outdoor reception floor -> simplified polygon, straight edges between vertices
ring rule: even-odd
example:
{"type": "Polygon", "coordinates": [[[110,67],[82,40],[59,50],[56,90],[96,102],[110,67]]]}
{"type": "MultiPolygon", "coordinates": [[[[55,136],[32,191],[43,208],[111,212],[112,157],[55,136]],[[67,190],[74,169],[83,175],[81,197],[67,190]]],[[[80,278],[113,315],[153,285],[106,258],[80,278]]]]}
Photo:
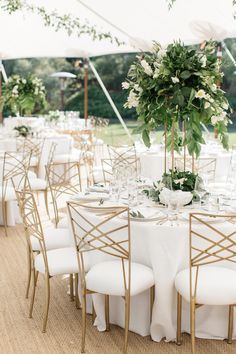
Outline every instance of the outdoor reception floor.
{"type": "MultiPolygon", "coordinates": [[[[33,320],[27,317],[29,301],[24,298],[26,283],[26,259],[25,244],[23,228],[20,224],[19,226],[9,228],[9,233],[8,237],[5,236],[3,228],[0,228],[0,248],[1,252],[0,261],[0,332],[1,336],[0,345],[0,354],[7,354],[76,354],[80,353],[81,315],[81,311],[76,309],[74,302],[70,302],[67,292],[67,282],[59,277],[56,277],[51,280],[51,298],[50,309],[47,333],[43,334],[41,331],[43,304],[44,297],[43,288],[43,282],[41,277],[39,278],[33,320]]],[[[100,333],[92,325],[91,320],[91,316],[88,315],[87,328],[87,354],[105,354],[122,353],[121,349],[123,344],[123,330],[115,326],[111,326],[111,332],[104,333],[100,333]]],[[[190,342],[188,334],[184,336],[184,342],[182,346],[178,347],[173,343],[156,343],[150,340],[150,336],[144,338],[130,332],[129,341],[129,354],[143,353],[184,354],[190,353],[190,342]]],[[[203,340],[197,340],[197,353],[206,354],[223,354],[225,353],[232,354],[236,352],[236,342],[230,345],[223,341],[203,340]]]]}

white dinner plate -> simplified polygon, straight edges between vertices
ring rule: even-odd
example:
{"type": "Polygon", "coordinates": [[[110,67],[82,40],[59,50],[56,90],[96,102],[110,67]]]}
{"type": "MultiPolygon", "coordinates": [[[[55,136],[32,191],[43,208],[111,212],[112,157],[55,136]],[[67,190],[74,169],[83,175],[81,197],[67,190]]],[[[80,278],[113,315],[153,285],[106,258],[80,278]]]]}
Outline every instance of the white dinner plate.
{"type": "Polygon", "coordinates": [[[82,192],[77,194],[72,197],[73,200],[84,201],[88,202],[91,201],[100,201],[101,199],[105,200],[109,199],[109,195],[106,193],[86,193],[82,192]]]}

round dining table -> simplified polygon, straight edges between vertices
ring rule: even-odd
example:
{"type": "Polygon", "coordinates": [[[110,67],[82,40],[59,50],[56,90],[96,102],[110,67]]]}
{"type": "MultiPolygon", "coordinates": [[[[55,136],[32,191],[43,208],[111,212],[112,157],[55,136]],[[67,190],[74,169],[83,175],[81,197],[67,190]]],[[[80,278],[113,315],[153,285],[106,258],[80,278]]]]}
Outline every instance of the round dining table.
{"type": "MultiPolygon", "coordinates": [[[[153,270],[155,281],[155,299],[152,312],[151,323],[150,322],[150,295],[148,291],[131,298],[130,330],[139,334],[145,336],[150,334],[152,339],[157,342],[163,339],[167,341],[174,341],[176,338],[176,312],[177,294],[174,284],[177,273],[189,266],[189,226],[188,217],[189,213],[195,211],[187,206],[180,212],[178,222],[172,222],[162,217],[152,220],[147,218],[142,221],[131,218],[131,257],[133,262],[140,263],[149,267],[153,270]]],[[[222,339],[227,337],[228,310],[228,306],[202,306],[197,310],[196,319],[196,337],[207,338],[222,339]]],[[[118,325],[124,327],[124,301],[121,297],[110,296],[110,322],[118,325]]],[[[104,295],[92,294],[95,310],[97,315],[95,323],[99,331],[105,330],[104,304],[104,295]]],[[[190,319],[189,304],[183,300],[182,331],[190,334],[190,319]]],[[[236,224],[233,224],[224,220],[217,226],[224,232],[229,232],[236,231],[236,224]]],[[[146,208],[158,216],[163,209],[157,206],[150,205],[146,208]]],[[[95,224],[105,217],[94,213],[91,221],[95,224]]],[[[89,252],[89,260],[92,265],[97,259],[93,252],[89,252]]],[[[113,221],[112,227],[118,226],[120,221],[118,219],[113,221]]],[[[228,265],[236,270],[236,265],[232,263],[228,265]]],[[[84,211],[85,215],[92,212],[87,211],[85,206],[84,211]]],[[[234,337],[236,337],[236,325],[234,328],[234,337]]],[[[73,237],[71,232],[72,242],[74,242],[73,237]]],[[[102,255],[100,261],[104,258],[102,255]]]]}

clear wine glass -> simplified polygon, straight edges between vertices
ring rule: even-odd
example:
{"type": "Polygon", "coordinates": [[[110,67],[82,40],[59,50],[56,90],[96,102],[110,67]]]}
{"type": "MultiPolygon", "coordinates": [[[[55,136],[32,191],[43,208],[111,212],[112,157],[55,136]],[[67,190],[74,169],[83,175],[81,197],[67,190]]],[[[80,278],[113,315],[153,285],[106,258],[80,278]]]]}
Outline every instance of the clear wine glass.
{"type": "Polygon", "coordinates": [[[196,177],[194,192],[195,190],[195,193],[199,196],[200,202],[199,200],[200,206],[201,209],[202,201],[202,197],[206,194],[206,190],[205,185],[203,179],[199,176],[196,177]]]}

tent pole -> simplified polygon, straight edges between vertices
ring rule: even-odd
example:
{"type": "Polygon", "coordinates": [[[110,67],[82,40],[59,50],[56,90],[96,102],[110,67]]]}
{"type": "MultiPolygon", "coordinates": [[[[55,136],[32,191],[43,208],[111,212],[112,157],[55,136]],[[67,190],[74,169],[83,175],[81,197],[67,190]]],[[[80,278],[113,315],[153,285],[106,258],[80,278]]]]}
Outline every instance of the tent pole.
{"type": "Polygon", "coordinates": [[[89,59],[88,62],[88,63],[92,70],[97,80],[103,91],[111,106],[116,115],[123,127],[128,136],[133,143],[134,141],[123,119],[120,114],[111,97],[97,71],[93,64],[89,59]]]}
{"type": "Polygon", "coordinates": [[[84,114],[85,124],[85,128],[87,128],[88,112],[88,63],[87,59],[84,59],[84,114]]]}
{"type": "MultiPolygon", "coordinates": [[[[0,75],[0,101],[2,98],[2,66],[1,64],[0,75]]],[[[0,112],[0,124],[4,123],[3,122],[3,114],[1,110],[0,112]]]]}

